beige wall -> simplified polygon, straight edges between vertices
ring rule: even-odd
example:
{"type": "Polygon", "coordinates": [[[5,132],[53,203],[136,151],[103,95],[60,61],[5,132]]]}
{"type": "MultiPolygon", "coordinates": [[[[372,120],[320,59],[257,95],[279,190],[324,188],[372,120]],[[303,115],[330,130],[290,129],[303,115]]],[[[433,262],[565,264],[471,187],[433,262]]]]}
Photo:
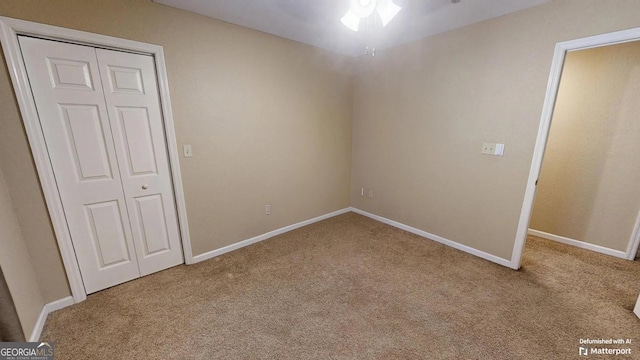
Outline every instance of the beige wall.
{"type": "MultiPolygon", "coordinates": [[[[18,112],[17,104],[12,90],[6,66],[2,65],[0,72],[0,168],[4,173],[10,195],[13,200],[14,208],[26,246],[34,264],[38,264],[35,270],[45,302],[51,302],[68,296],[70,292],[51,223],[48,214],[26,138],[18,112]]],[[[4,65],[4,57],[0,54],[1,58],[4,65]]]]}
{"type": "Polygon", "coordinates": [[[378,51],[375,58],[361,58],[354,84],[354,104],[352,157],[352,206],[401,222],[506,259],[510,260],[530,165],[555,43],[561,41],[640,26],[640,1],[575,0],[554,2],[387,50],[378,51]],[[505,154],[502,158],[480,154],[482,142],[506,143],[505,154]],[[374,198],[360,197],[362,186],[376,189],[374,198]]]}
{"type": "Polygon", "coordinates": [[[39,315],[44,305],[44,301],[40,291],[38,281],[35,274],[32,260],[25,246],[22,233],[16,217],[2,171],[0,172],[0,265],[15,304],[25,337],[29,339],[39,315]]]}
{"type": "MultiPolygon", "coordinates": [[[[318,49],[141,0],[85,1],[63,0],[58,1],[14,0],[0,2],[0,15],[158,44],[165,49],[178,144],[193,144],[194,157],[181,160],[194,254],[203,253],[280,227],[348,206],[352,205],[505,258],[510,257],[530,163],[554,44],[559,41],[640,26],[640,3],[634,0],[589,0],[559,1],[377,53],[375,58],[361,58],[353,85],[350,75],[351,60],[318,49]],[[482,142],[506,142],[504,158],[479,155],[482,142]],[[360,198],[360,186],[375,189],[375,198],[360,198]],[[264,204],[271,203],[273,215],[264,216],[264,204]]],[[[0,160],[28,251],[37,265],[35,270],[45,301],[53,301],[69,294],[60,259],[49,254],[56,247],[6,70],[0,73],[0,160]]]]}
{"type": "Polygon", "coordinates": [[[568,53],[566,58],[539,183],[530,228],[626,252],[640,206],[640,163],[636,160],[640,151],[640,51],[640,42],[633,42],[568,53]]]}
{"type": "MultiPolygon", "coordinates": [[[[153,3],[149,0],[72,1],[41,1],[14,0],[0,2],[0,15],[161,45],[165,53],[178,146],[193,145],[193,158],[180,158],[194,255],[201,254],[272,230],[349,206],[350,179],[352,90],[349,59],[326,51],[153,3]],[[264,216],[265,204],[272,204],[272,215],[264,216]]],[[[1,70],[0,78],[0,160],[29,252],[39,266],[35,269],[46,302],[67,296],[69,292],[60,258],[50,254],[56,245],[6,70],[1,70]]]]}

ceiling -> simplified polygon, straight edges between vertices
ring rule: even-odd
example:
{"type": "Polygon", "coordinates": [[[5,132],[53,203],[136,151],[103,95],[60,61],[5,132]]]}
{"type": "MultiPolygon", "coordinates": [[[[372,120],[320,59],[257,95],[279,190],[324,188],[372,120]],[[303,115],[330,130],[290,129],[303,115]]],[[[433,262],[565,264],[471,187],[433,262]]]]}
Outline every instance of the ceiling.
{"type": "Polygon", "coordinates": [[[168,0],[153,0],[154,2],[185,10],[296,41],[347,55],[356,56],[362,55],[365,46],[374,47],[379,50],[458,28],[549,2],[551,0],[461,0],[455,4],[450,0],[392,0],[403,8],[393,20],[385,27],[370,25],[363,31],[355,32],[345,27],[339,20],[347,12],[351,0],[168,0]]]}

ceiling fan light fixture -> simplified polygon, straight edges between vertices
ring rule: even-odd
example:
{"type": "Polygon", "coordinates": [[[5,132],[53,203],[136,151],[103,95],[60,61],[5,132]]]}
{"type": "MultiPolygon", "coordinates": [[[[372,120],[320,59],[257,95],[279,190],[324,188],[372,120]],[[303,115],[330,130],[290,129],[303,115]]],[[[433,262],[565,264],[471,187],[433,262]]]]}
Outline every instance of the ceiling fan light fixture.
{"type": "Polygon", "coordinates": [[[385,27],[397,14],[401,9],[401,7],[393,3],[392,0],[351,0],[351,6],[347,13],[341,18],[341,22],[348,28],[354,31],[358,31],[361,20],[367,18],[375,13],[380,17],[383,27],[385,27]]]}
{"type": "Polygon", "coordinates": [[[377,3],[380,1],[376,0],[351,0],[351,4],[350,11],[354,13],[361,18],[365,18],[371,16],[376,9],[377,3]]]}
{"type": "Polygon", "coordinates": [[[341,22],[348,28],[352,30],[357,32],[359,30],[359,26],[361,18],[361,17],[357,15],[357,14],[350,10],[341,18],[341,22]]]}
{"type": "Polygon", "coordinates": [[[376,9],[376,10],[380,17],[382,22],[382,26],[385,27],[398,13],[401,9],[401,7],[395,4],[390,0],[380,0],[376,9]]]}

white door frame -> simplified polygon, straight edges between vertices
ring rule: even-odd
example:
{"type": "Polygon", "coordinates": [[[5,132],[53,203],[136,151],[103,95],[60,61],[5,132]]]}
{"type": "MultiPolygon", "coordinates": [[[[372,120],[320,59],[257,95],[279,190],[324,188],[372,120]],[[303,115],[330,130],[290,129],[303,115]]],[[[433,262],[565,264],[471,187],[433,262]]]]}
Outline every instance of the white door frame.
{"type": "Polygon", "coordinates": [[[155,62],[163,120],[175,199],[184,257],[186,264],[193,264],[193,257],[190,240],[185,201],[179,164],[179,154],[175,135],[163,49],[161,46],[80,31],[20,20],[0,16],[0,39],[34,160],[61,255],[73,297],[76,303],[86,300],[86,294],[67,224],[49,156],[40,124],[18,41],[18,35],[29,35],[47,39],[60,40],[71,43],[93,46],[115,50],[120,50],[153,56],[155,62]]]}
{"type": "MultiPolygon", "coordinates": [[[[539,176],[552,119],[565,58],[567,52],[597,47],[640,40],[640,28],[626,30],[599,35],[562,42],[556,44],[541,117],[528,180],[516,234],[510,268],[519,269],[521,265],[521,261],[534,202],[536,190],[536,183],[539,176]]],[[[640,214],[626,252],[626,259],[633,260],[640,244],[640,214]]]]}

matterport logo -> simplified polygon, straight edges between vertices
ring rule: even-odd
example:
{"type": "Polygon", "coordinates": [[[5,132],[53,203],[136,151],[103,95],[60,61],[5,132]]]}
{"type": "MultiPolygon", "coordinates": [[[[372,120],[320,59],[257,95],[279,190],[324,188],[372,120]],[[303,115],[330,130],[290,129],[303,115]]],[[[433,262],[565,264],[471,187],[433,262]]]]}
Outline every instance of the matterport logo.
{"type": "Polygon", "coordinates": [[[580,339],[579,354],[580,356],[599,355],[631,355],[632,348],[628,347],[623,347],[632,345],[632,339],[612,339],[614,338],[606,339],[588,339],[580,339]]]}

